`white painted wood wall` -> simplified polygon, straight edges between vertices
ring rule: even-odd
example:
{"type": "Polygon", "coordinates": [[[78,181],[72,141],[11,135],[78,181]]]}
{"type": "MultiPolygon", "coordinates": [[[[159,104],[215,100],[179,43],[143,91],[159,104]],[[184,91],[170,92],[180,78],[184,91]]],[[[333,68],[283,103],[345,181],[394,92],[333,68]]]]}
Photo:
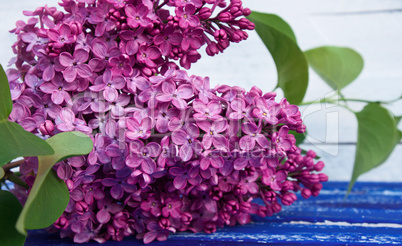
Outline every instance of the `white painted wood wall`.
{"type": "MultiPolygon", "coordinates": [[[[324,45],[345,46],[355,49],[363,56],[365,63],[364,70],[357,80],[345,89],[344,93],[347,97],[374,100],[387,100],[397,98],[402,95],[402,1],[396,0],[334,0],[330,1],[314,0],[284,0],[280,1],[268,0],[244,0],[244,5],[256,11],[278,14],[292,26],[300,46],[304,50],[324,45]]],[[[301,109],[309,133],[308,142],[304,147],[316,150],[326,164],[326,172],[332,181],[340,180],[345,181],[350,179],[352,172],[357,131],[357,123],[353,114],[339,107],[331,105],[316,105],[301,109]]],[[[220,84],[238,85],[248,89],[255,85],[266,91],[272,90],[276,84],[276,69],[268,51],[253,31],[247,41],[233,45],[222,54],[211,58],[204,54],[202,59],[192,67],[189,73],[210,77],[213,85],[220,84]]],[[[0,63],[5,67],[13,54],[10,47],[15,40],[15,36],[8,33],[19,19],[27,20],[22,14],[22,10],[32,10],[41,5],[57,6],[57,0],[17,0],[11,1],[1,0],[0,5],[0,63]]],[[[360,181],[402,181],[400,171],[402,167],[402,146],[400,143],[385,164],[361,176],[360,181]]],[[[310,84],[305,100],[315,100],[330,95],[332,91],[311,70],[310,77],[310,84]]],[[[402,102],[388,106],[397,115],[402,115],[402,102]]],[[[354,110],[362,109],[363,104],[350,104],[354,110]]]]}

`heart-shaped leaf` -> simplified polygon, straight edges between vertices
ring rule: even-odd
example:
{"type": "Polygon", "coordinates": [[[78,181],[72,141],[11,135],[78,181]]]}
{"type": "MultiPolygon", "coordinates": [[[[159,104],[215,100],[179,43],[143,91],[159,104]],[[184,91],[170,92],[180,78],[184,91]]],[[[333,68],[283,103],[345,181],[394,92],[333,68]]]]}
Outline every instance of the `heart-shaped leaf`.
{"type": "Polygon", "coordinates": [[[329,86],[335,90],[341,90],[349,84],[358,77],[362,70],[364,65],[363,57],[353,49],[342,47],[325,46],[312,49],[305,52],[307,58],[309,63],[312,68],[329,86]]]}
{"type": "Polygon", "coordinates": [[[15,224],[20,213],[22,209],[21,205],[17,198],[11,193],[7,191],[0,190],[0,241],[2,246],[23,246],[25,241],[26,237],[18,232],[15,227],[15,224]]]}
{"type": "Polygon", "coordinates": [[[348,194],[349,193],[354,183],[360,175],[382,164],[389,156],[398,142],[399,135],[396,126],[396,122],[393,116],[389,112],[389,111],[380,105],[375,103],[369,103],[361,112],[355,113],[358,121],[358,137],[354,167],[351,181],[349,184],[348,194]]]}
{"type": "Polygon", "coordinates": [[[54,155],[38,156],[38,170],[36,178],[24,207],[17,222],[16,227],[21,234],[26,234],[26,229],[38,229],[48,227],[59,218],[67,206],[69,201],[69,192],[64,182],[59,179],[52,169],[55,164],[67,158],[81,155],[85,155],[92,151],[93,145],[92,140],[86,135],[80,132],[66,132],[55,135],[45,141],[54,149],[54,155]]]}
{"type": "Polygon", "coordinates": [[[24,130],[21,126],[16,123],[5,120],[5,121],[0,122],[0,166],[2,166],[8,162],[18,157],[25,156],[30,156],[47,155],[55,153],[52,148],[45,141],[31,133],[24,130]]]}
{"type": "Polygon", "coordinates": [[[12,110],[12,102],[11,98],[10,89],[7,77],[2,66],[0,64],[0,121],[5,120],[7,120],[12,110]]]}
{"type": "Polygon", "coordinates": [[[302,101],[306,92],[308,84],[308,63],[306,57],[297,44],[292,30],[288,24],[282,19],[276,15],[261,13],[253,11],[247,18],[255,24],[255,29],[272,56],[276,66],[278,75],[278,82],[277,86],[283,90],[285,96],[290,103],[295,104],[300,104],[302,101]]]}
{"type": "Polygon", "coordinates": [[[23,156],[32,156],[53,154],[54,153],[51,147],[43,140],[33,134],[26,131],[19,125],[13,122],[8,122],[8,117],[12,110],[12,103],[9,84],[5,73],[0,64],[0,167],[15,158],[23,156]]]}

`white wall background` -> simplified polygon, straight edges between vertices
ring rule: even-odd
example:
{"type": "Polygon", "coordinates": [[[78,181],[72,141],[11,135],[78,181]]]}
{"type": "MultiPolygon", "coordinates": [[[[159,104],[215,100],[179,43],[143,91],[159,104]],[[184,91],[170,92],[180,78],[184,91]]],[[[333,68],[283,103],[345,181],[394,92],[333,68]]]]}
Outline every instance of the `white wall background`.
{"type": "MultiPolygon", "coordinates": [[[[244,0],[244,5],[257,11],[277,14],[287,21],[294,30],[300,46],[303,50],[325,45],[345,46],[355,49],[363,56],[365,63],[364,70],[357,80],[345,89],[344,93],[347,97],[374,100],[387,100],[397,98],[402,95],[402,1],[396,0],[326,0],[284,0],[280,1],[268,0],[244,0]]],[[[314,149],[322,158],[326,164],[325,170],[331,180],[349,180],[352,172],[357,131],[357,123],[353,114],[339,107],[330,105],[316,105],[301,109],[309,133],[308,142],[304,147],[314,149]]],[[[276,69],[268,51],[255,33],[251,32],[248,40],[238,44],[233,44],[224,53],[214,57],[209,57],[204,54],[202,59],[192,67],[189,73],[210,77],[213,85],[220,84],[238,85],[249,89],[256,84],[264,91],[271,91],[276,85],[276,69]]],[[[19,0],[9,1],[1,0],[0,5],[0,63],[5,67],[13,55],[10,47],[15,40],[15,36],[8,33],[19,19],[27,20],[22,14],[22,10],[33,10],[40,5],[57,6],[57,0],[19,0]]],[[[402,147],[400,143],[385,164],[360,177],[362,181],[402,181],[400,173],[402,165],[402,147]]],[[[310,77],[310,84],[305,101],[315,100],[329,95],[332,91],[311,70],[310,77]]],[[[402,102],[388,106],[397,115],[402,115],[402,102]]],[[[363,104],[351,104],[355,110],[360,110],[363,104]]]]}

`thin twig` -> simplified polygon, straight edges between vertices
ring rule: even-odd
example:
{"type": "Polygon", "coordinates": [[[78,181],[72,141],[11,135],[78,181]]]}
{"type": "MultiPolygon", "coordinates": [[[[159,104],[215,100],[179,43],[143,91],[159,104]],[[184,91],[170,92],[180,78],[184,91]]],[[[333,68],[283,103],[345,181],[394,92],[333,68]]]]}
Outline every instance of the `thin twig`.
{"type": "Polygon", "coordinates": [[[25,162],[24,158],[23,160],[15,161],[16,162],[11,162],[7,164],[6,164],[3,166],[2,167],[4,170],[6,172],[12,169],[13,168],[18,167],[24,162],[25,162]]]}

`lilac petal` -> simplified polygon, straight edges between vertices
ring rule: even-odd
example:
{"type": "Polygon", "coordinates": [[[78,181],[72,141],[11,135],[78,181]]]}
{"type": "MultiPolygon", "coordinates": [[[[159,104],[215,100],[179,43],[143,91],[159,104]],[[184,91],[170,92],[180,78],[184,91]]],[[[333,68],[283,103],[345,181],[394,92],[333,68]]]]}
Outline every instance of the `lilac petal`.
{"type": "Polygon", "coordinates": [[[149,150],[149,155],[152,157],[156,157],[160,154],[161,150],[161,146],[158,143],[152,142],[147,145],[148,152],[149,150]]]}
{"type": "Polygon", "coordinates": [[[191,98],[193,95],[193,89],[191,85],[185,84],[186,85],[182,85],[178,87],[177,91],[177,95],[181,97],[179,98],[187,99],[191,98]]]}
{"type": "Polygon", "coordinates": [[[199,134],[200,134],[199,129],[196,125],[192,123],[193,124],[189,124],[187,128],[187,131],[189,135],[193,138],[198,138],[199,134]]]}
{"type": "Polygon", "coordinates": [[[238,120],[244,117],[243,113],[238,111],[239,112],[233,112],[229,114],[229,118],[234,120],[238,120]]]}
{"type": "Polygon", "coordinates": [[[155,97],[158,101],[163,102],[169,102],[173,100],[171,99],[173,99],[171,95],[165,94],[161,94],[163,93],[159,94],[155,97]]]}
{"type": "Polygon", "coordinates": [[[143,119],[142,118],[141,125],[147,129],[151,129],[152,127],[153,121],[151,117],[147,117],[143,119]]]}
{"type": "Polygon", "coordinates": [[[168,130],[168,126],[169,120],[166,118],[161,118],[163,117],[159,118],[158,118],[156,122],[156,129],[161,133],[166,133],[168,130]]]}
{"type": "Polygon", "coordinates": [[[179,176],[183,175],[184,173],[183,169],[182,169],[178,167],[173,167],[169,169],[169,174],[176,177],[179,176]]]}
{"type": "Polygon", "coordinates": [[[88,134],[92,132],[93,129],[89,127],[84,125],[79,124],[75,126],[76,130],[77,130],[84,133],[88,133],[88,134]]]}
{"type": "Polygon", "coordinates": [[[73,125],[64,123],[59,124],[57,125],[57,129],[62,132],[74,131],[73,130],[75,129],[73,125]]]}
{"type": "Polygon", "coordinates": [[[255,146],[255,138],[254,138],[249,135],[245,135],[247,136],[244,136],[240,139],[239,144],[240,148],[244,150],[250,150],[254,148],[255,146]]]}
{"type": "Polygon", "coordinates": [[[176,88],[175,84],[173,82],[167,81],[166,82],[162,84],[162,91],[166,94],[170,95],[171,96],[174,92],[176,88]]]}
{"type": "Polygon", "coordinates": [[[229,143],[226,137],[223,136],[219,134],[213,137],[213,145],[218,149],[226,149],[229,144],[229,143]]]}
{"type": "Polygon", "coordinates": [[[115,199],[118,200],[122,198],[124,194],[124,192],[121,186],[119,185],[115,185],[111,188],[110,192],[111,196],[115,199]]]}
{"type": "Polygon", "coordinates": [[[36,34],[31,32],[27,33],[25,33],[21,34],[21,38],[24,42],[29,43],[31,43],[36,42],[36,41],[38,38],[36,34]]]}
{"type": "Polygon", "coordinates": [[[207,132],[204,136],[202,140],[202,144],[204,148],[205,149],[209,149],[211,146],[213,141],[213,137],[207,132]]]}
{"type": "Polygon", "coordinates": [[[117,157],[121,156],[121,151],[120,147],[116,144],[111,144],[106,147],[106,154],[111,157],[117,157]]]}
{"type": "Polygon", "coordinates": [[[258,127],[254,123],[246,122],[248,123],[244,123],[242,127],[242,131],[246,134],[251,135],[255,133],[257,133],[257,129],[258,127]]]}
{"type": "Polygon", "coordinates": [[[128,157],[127,155],[126,161],[126,165],[129,167],[135,168],[139,166],[140,164],[141,166],[142,159],[139,158],[135,155],[129,155],[128,157]]]}
{"type": "Polygon", "coordinates": [[[289,129],[288,126],[284,125],[286,126],[282,126],[280,129],[278,133],[279,133],[278,136],[281,137],[286,137],[288,133],[289,129]]]}
{"type": "Polygon", "coordinates": [[[173,184],[176,189],[180,190],[184,188],[187,184],[187,175],[181,175],[183,176],[178,176],[174,179],[173,184]]]}
{"type": "Polygon", "coordinates": [[[199,99],[195,99],[193,102],[193,108],[196,112],[200,112],[202,113],[206,111],[207,109],[206,105],[199,99]]]}
{"type": "Polygon", "coordinates": [[[87,160],[89,164],[93,165],[97,163],[97,153],[94,151],[93,151],[88,155],[87,160]]]}
{"type": "Polygon", "coordinates": [[[92,74],[92,70],[90,66],[86,64],[82,64],[77,67],[77,72],[79,76],[83,78],[87,78],[91,77],[93,73],[92,74]]]}
{"type": "Polygon", "coordinates": [[[205,133],[206,131],[206,134],[209,134],[210,131],[212,126],[211,127],[211,123],[207,121],[197,121],[197,123],[198,127],[202,129],[205,133]]]}
{"type": "Polygon", "coordinates": [[[73,57],[76,62],[83,63],[87,61],[89,56],[88,52],[86,50],[82,49],[78,49],[74,51],[74,53],[73,57]]]}
{"type": "Polygon", "coordinates": [[[118,93],[116,89],[114,88],[113,88],[106,86],[103,92],[104,97],[107,101],[111,102],[115,102],[116,101],[118,97],[118,93]]]}
{"type": "Polygon", "coordinates": [[[141,164],[142,169],[145,173],[150,174],[154,173],[154,172],[156,168],[156,164],[154,160],[150,158],[144,158],[142,162],[142,166],[141,164]]]}
{"type": "Polygon", "coordinates": [[[103,224],[107,223],[110,219],[111,218],[110,214],[107,210],[103,209],[102,209],[97,212],[96,217],[99,222],[99,223],[103,224]]]}
{"type": "Polygon", "coordinates": [[[187,133],[182,130],[177,130],[179,131],[174,131],[172,134],[172,139],[173,143],[175,143],[177,145],[182,145],[186,143],[187,141],[187,133]]]}
{"type": "Polygon", "coordinates": [[[285,151],[287,151],[291,149],[292,147],[292,142],[288,139],[282,139],[280,142],[280,147],[285,151]]]}
{"type": "Polygon", "coordinates": [[[50,83],[45,83],[39,86],[40,90],[48,94],[50,94],[57,90],[58,89],[54,84],[50,83]]]}
{"type": "Polygon", "coordinates": [[[55,75],[55,71],[53,66],[51,65],[49,66],[47,66],[43,72],[42,77],[44,81],[49,81],[53,79],[55,75]]]}
{"type": "Polygon", "coordinates": [[[109,187],[111,187],[117,184],[117,180],[116,180],[112,178],[104,178],[102,181],[102,185],[109,187]]]}
{"type": "Polygon", "coordinates": [[[207,210],[213,213],[215,213],[217,210],[217,206],[216,202],[212,199],[208,197],[204,200],[204,205],[207,210]]]}
{"type": "Polygon", "coordinates": [[[233,165],[229,162],[225,162],[227,163],[224,163],[223,167],[219,169],[220,173],[224,176],[228,176],[231,172],[232,174],[233,169],[233,165]]]}
{"type": "Polygon", "coordinates": [[[270,186],[273,190],[277,190],[277,191],[281,190],[281,186],[276,182],[272,182],[269,184],[270,186]]]}
{"type": "Polygon", "coordinates": [[[247,158],[241,157],[240,157],[236,159],[234,163],[234,169],[237,170],[241,170],[245,168],[247,166],[248,162],[247,158]]]}
{"type": "Polygon", "coordinates": [[[128,129],[133,131],[137,130],[140,126],[139,122],[134,118],[128,118],[126,121],[126,125],[128,129]]]}
{"type": "Polygon", "coordinates": [[[181,110],[184,110],[187,106],[188,105],[186,101],[180,98],[173,98],[172,100],[172,104],[176,107],[181,110]]]}
{"type": "Polygon", "coordinates": [[[224,161],[222,157],[220,156],[216,157],[211,158],[211,165],[215,168],[222,168],[224,165],[224,161]]]}
{"type": "Polygon", "coordinates": [[[287,178],[287,174],[286,171],[281,170],[276,173],[276,178],[277,182],[280,182],[286,179],[287,178]]]}
{"type": "Polygon", "coordinates": [[[243,99],[239,98],[235,98],[231,103],[231,108],[235,111],[243,111],[246,107],[246,105],[243,99]]]}
{"type": "Polygon", "coordinates": [[[100,162],[105,164],[110,162],[111,158],[106,154],[105,150],[101,149],[103,150],[98,150],[98,154],[97,152],[98,158],[100,162]]]}
{"type": "Polygon", "coordinates": [[[249,162],[251,166],[256,167],[260,167],[261,165],[261,158],[256,156],[257,157],[251,158],[250,157],[249,162]]]}
{"type": "Polygon", "coordinates": [[[144,244],[146,244],[150,243],[155,240],[158,234],[158,232],[156,231],[150,231],[146,233],[145,234],[143,240],[144,244]]]}
{"type": "Polygon", "coordinates": [[[72,55],[70,53],[66,52],[62,52],[59,57],[59,61],[62,66],[67,67],[71,66],[72,65],[74,61],[72,55]]]}
{"type": "Polygon", "coordinates": [[[65,100],[64,95],[65,94],[61,91],[56,91],[51,94],[51,100],[52,100],[54,104],[60,105],[65,100]]]}
{"type": "Polygon", "coordinates": [[[179,153],[180,158],[184,161],[189,161],[191,158],[193,154],[193,150],[189,144],[185,144],[180,148],[179,153]]]}
{"type": "Polygon", "coordinates": [[[75,234],[73,239],[74,243],[84,243],[89,242],[89,241],[91,238],[91,233],[87,232],[86,230],[85,232],[83,232],[75,234]]]}
{"type": "Polygon", "coordinates": [[[263,135],[261,134],[257,134],[256,139],[256,140],[260,146],[264,148],[268,148],[270,144],[269,143],[268,139],[263,135]]]}
{"type": "Polygon", "coordinates": [[[215,131],[219,133],[225,131],[228,126],[228,124],[226,119],[222,119],[224,120],[217,120],[212,123],[212,127],[215,131]]]}
{"type": "Polygon", "coordinates": [[[201,158],[200,165],[201,170],[207,170],[210,165],[210,159],[208,158],[203,158],[202,160],[201,158]]]}
{"type": "Polygon", "coordinates": [[[73,67],[68,67],[62,72],[64,79],[68,82],[72,82],[76,79],[77,73],[76,69],[73,67]]]}
{"type": "Polygon", "coordinates": [[[107,47],[106,43],[105,43],[98,41],[94,41],[92,44],[92,50],[96,57],[104,59],[107,55],[107,47]]]}
{"type": "Polygon", "coordinates": [[[72,124],[75,120],[75,115],[73,111],[71,109],[67,108],[63,108],[60,112],[60,118],[66,123],[72,124]]]}

